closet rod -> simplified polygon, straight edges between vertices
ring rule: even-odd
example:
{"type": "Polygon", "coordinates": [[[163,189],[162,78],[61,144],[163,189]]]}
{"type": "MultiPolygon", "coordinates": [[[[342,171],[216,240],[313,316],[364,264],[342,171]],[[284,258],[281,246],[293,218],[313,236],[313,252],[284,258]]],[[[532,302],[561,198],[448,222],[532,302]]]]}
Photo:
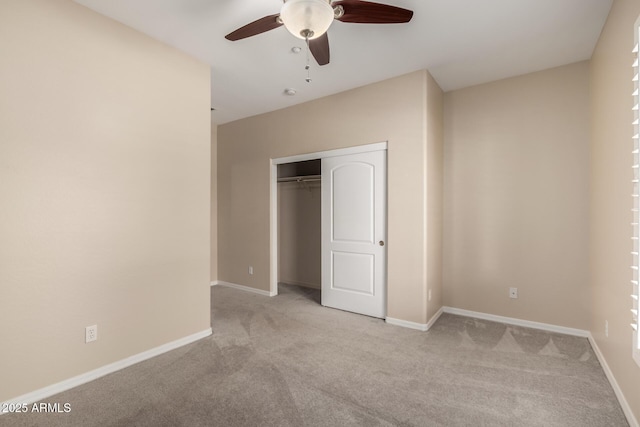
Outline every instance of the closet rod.
{"type": "Polygon", "coordinates": [[[305,176],[298,176],[288,177],[278,178],[277,182],[310,182],[321,181],[321,175],[309,175],[305,176]]]}

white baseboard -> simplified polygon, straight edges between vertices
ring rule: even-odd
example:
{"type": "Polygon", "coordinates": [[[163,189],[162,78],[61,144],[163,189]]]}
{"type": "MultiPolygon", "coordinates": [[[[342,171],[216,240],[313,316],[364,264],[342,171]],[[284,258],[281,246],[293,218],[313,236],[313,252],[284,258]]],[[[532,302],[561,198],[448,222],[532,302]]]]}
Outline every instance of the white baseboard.
{"type": "Polygon", "coordinates": [[[513,325],[537,329],[564,334],[588,338],[590,334],[589,331],[538,322],[519,319],[484,313],[455,308],[443,306],[443,311],[447,313],[503,323],[513,325]]]}
{"type": "Polygon", "coordinates": [[[444,307],[441,307],[436,313],[435,315],[431,317],[431,318],[427,323],[427,331],[431,328],[444,312],[444,307]]]}
{"type": "Polygon", "coordinates": [[[312,289],[321,290],[321,285],[312,283],[303,282],[295,281],[283,280],[278,282],[278,284],[290,285],[308,288],[312,289]]]}
{"type": "Polygon", "coordinates": [[[640,427],[626,399],[615,378],[595,340],[591,334],[589,333],[588,339],[605,373],[605,374],[611,385],[622,408],[630,427],[640,427]]]}
{"type": "Polygon", "coordinates": [[[427,323],[420,323],[403,320],[390,317],[385,318],[386,323],[393,325],[421,331],[424,332],[428,331],[443,313],[442,307],[427,323]]]}
{"type": "Polygon", "coordinates": [[[277,295],[277,293],[273,293],[269,291],[266,291],[246,286],[232,283],[223,281],[215,281],[211,282],[211,286],[224,286],[249,292],[260,294],[260,295],[272,297],[277,295]]]}
{"type": "MultiPolygon", "coordinates": [[[[0,409],[12,404],[30,404],[36,402],[107,375],[167,352],[202,339],[212,334],[212,329],[209,328],[205,330],[148,350],[88,372],[40,389],[17,397],[5,402],[0,402],[0,409]]],[[[0,416],[5,412],[0,411],[0,416]]]]}
{"type": "Polygon", "coordinates": [[[386,323],[393,325],[421,331],[424,332],[428,330],[428,325],[420,323],[403,320],[389,317],[385,318],[386,323]]]}

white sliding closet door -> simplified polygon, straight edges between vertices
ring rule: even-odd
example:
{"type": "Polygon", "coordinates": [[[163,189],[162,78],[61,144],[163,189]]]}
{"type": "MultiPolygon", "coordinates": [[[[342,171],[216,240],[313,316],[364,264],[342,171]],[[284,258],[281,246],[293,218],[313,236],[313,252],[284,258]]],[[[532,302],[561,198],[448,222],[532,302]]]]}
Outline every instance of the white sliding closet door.
{"type": "Polygon", "coordinates": [[[357,154],[323,158],[322,163],[322,305],[380,318],[385,318],[386,299],[386,151],[376,151],[357,154]]]}

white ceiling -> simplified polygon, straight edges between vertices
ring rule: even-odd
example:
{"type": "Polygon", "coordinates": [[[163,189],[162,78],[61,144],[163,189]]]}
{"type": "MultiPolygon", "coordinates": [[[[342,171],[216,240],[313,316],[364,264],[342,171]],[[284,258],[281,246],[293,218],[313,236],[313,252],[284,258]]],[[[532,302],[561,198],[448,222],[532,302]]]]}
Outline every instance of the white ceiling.
{"type": "Polygon", "coordinates": [[[447,91],[588,59],[591,55],[612,4],[612,0],[376,0],[415,11],[412,21],[406,24],[381,25],[334,22],[328,32],[331,51],[331,63],[320,68],[311,58],[311,83],[305,83],[306,53],[291,53],[292,46],[304,47],[304,42],[289,34],[284,27],[236,42],[224,40],[226,34],[258,18],[279,12],[283,0],[74,0],[79,3],[190,54],[210,64],[212,71],[212,120],[218,124],[282,108],[421,69],[428,69],[442,88],[447,91]],[[298,91],[294,97],[284,95],[284,88],[293,88],[298,91]]]}

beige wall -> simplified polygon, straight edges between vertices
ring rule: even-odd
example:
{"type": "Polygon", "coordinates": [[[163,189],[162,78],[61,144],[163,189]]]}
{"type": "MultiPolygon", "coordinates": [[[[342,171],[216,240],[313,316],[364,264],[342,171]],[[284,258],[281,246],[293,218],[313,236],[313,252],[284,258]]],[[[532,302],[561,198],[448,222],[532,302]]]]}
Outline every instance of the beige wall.
{"type": "Polygon", "coordinates": [[[7,0],[0,2],[0,195],[0,385],[1,402],[209,328],[209,112],[209,67],[68,0],[7,0]],[[84,327],[98,324],[98,342],[84,344],[84,327]]]}
{"type": "Polygon", "coordinates": [[[426,251],[427,260],[426,271],[427,289],[431,291],[431,300],[429,301],[427,296],[427,316],[430,320],[435,316],[443,305],[442,291],[443,283],[443,218],[444,136],[444,97],[443,92],[430,74],[425,73],[427,93],[426,104],[427,148],[425,152],[426,156],[426,177],[427,181],[426,188],[426,224],[427,236],[425,240],[427,246],[426,251]]]}
{"type": "Polygon", "coordinates": [[[212,283],[218,280],[218,236],[217,213],[217,140],[217,125],[211,123],[211,161],[210,166],[211,170],[210,199],[210,210],[211,214],[210,223],[211,236],[210,241],[210,279],[212,283]]]}
{"type": "Polygon", "coordinates": [[[452,307],[581,329],[589,329],[589,311],[586,284],[588,279],[589,163],[588,147],[589,135],[589,70],[587,61],[557,68],[450,92],[445,95],[445,151],[444,304],[452,307]],[[518,287],[519,298],[514,300],[508,297],[508,287],[518,287]]]}
{"type": "Polygon", "coordinates": [[[278,186],[278,282],[301,285],[320,289],[321,285],[321,186],[319,182],[310,182],[304,185],[294,182],[280,182],[278,186]]]}
{"type": "Polygon", "coordinates": [[[635,415],[636,419],[640,419],[640,367],[631,359],[631,302],[629,296],[631,292],[630,252],[631,248],[631,185],[632,115],[632,51],[634,43],[633,25],[640,12],[640,3],[636,0],[615,0],[591,61],[591,204],[590,280],[591,296],[591,320],[590,329],[595,339],[635,415]],[[605,338],[604,329],[605,320],[609,322],[609,336],[605,338]]]}
{"type": "Polygon", "coordinates": [[[218,126],[219,279],[263,290],[269,290],[270,159],[379,142],[388,140],[388,316],[424,324],[427,320],[425,266],[425,207],[426,97],[426,71],[421,71],[363,87],[285,109],[218,126]],[[248,275],[247,267],[254,266],[254,275],[248,275]]]}

